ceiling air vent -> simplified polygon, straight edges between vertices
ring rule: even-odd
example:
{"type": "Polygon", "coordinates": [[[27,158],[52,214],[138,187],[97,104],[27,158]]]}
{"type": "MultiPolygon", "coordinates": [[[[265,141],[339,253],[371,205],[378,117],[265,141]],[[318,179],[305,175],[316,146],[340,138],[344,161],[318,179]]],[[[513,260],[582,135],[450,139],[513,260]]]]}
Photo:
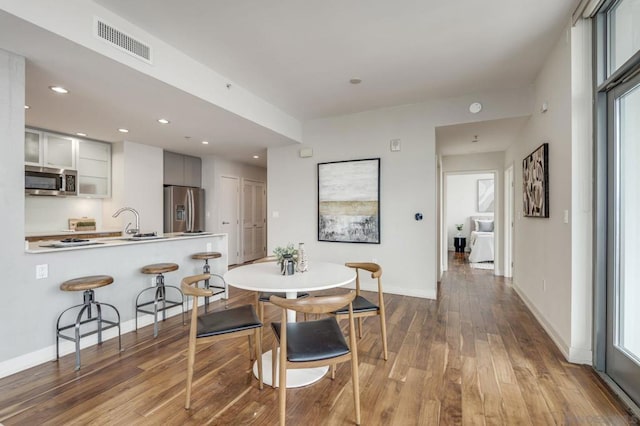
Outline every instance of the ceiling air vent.
{"type": "Polygon", "coordinates": [[[151,63],[151,47],[144,43],[103,22],[103,21],[97,18],[95,28],[97,36],[120,49],[148,63],[151,63]]]}

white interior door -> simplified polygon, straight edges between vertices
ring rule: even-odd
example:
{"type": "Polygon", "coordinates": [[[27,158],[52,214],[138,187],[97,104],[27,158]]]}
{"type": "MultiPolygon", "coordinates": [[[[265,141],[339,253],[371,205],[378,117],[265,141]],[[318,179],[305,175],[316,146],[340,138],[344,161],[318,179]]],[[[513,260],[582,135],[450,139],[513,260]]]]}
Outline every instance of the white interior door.
{"type": "Polygon", "coordinates": [[[233,265],[240,262],[239,237],[239,179],[235,177],[222,176],[221,181],[220,199],[219,228],[221,232],[228,234],[228,264],[233,265]]]}
{"type": "Polygon", "coordinates": [[[243,262],[254,260],[266,256],[266,187],[264,182],[260,182],[248,180],[243,180],[243,208],[243,245],[242,249],[243,255],[243,262]]]}

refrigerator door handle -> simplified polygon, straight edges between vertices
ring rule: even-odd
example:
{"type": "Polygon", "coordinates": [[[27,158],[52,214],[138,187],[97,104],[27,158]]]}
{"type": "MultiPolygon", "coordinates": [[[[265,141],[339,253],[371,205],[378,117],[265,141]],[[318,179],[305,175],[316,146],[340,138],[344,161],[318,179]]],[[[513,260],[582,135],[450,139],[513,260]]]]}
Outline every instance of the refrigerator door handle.
{"type": "Polygon", "coordinates": [[[192,209],[191,202],[191,194],[190,189],[186,189],[186,225],[185,232],[189,232],[191,228],[191,213],[192,209]]]}
{"type": "Polygon", "coordinates": [[[189,232],[193,232],[194,231],[195,211],[194,213],[195,207],[193,189],[189,189],[190,199],[190,221],[189,232]]]}

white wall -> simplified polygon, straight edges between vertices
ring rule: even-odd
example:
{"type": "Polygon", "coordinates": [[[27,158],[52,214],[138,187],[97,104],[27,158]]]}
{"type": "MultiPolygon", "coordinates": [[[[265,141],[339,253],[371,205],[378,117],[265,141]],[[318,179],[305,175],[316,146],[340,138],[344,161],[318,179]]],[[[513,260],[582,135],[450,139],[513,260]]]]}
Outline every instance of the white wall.
{"type": "Polygon", "coordinates": [[[592,73],[591,60],[592,50],[590,22],[581,20],[571,29],[572,83],[572,148],[572,156],[571,235],[572,244],[571,248],[572,258],[571,269],[572,281],[571,304],[571,343],[569,349],[569,359],[578,362],[591,364],[592,357],[593,303],[592,256],[593,235],[592,230],[593,151],[592,118],[592,73]]]}
{"type": "Polygon", "coordinates": [[[571,344],[572,277],[571,272],[572,252],[571,225],[563,223],[563,211],[571,211],[572,193],[572,153],[571,60],[570,39],[563,33],[537,77],[535,84],[535,112],[525,126],[516,143],[507,150],[505,156],[505,166],[514,164],[515,185],[514,268],[513,285],[563,352],[568,357],[571,344]],[[545,142],[549,142],[549,162],[550,218],[523,218],[522,207],[522,159],[545,142]],[[548,102],[549,108],[545,114],[539,111],[543,102],[548,102]]]}
{"type": "Polygon", "coordinates": [[[96,230],[102,230],[102,208],[103,204],[102,199],[94,199],[78,197],[25,196],[25,230],[27,233],[38,232],[59,232],[69,228],[68,218],[75,218],[88,217],[96,219],[96,230]]]}
{"type": "Polygon", "coordinates": [[[103,206],[103,223],[105,227],[121,229],[123,230],[130,221],[135,226],[134,215],[129,212],[124,212],[117,218],[112,218],[112,214],[121,207],[132,207],[140,213],[140,232],[163,232],[163,149],[156,147],[125,141],[113,144],[112,149],[112,198],[104,201],[103,206]]]}
{"type": "MultiPolygon", "coordinates": [[[[478,212],[478,200],[477,198],[478,180],[483,179],[494,179],[494,173],[488,173],[479,174],[471,173],[465,173],[463,174],[447,174],[445,187],[446,215],[447,245],[449,250],[454,251],[454,238],[458,233],[456,228],[456,224],[463,224],[463,228],[459,235],[467,238],[468,245],[471,229],[470,217],[474,216],[493,217],[495,212],[478,212]]],[[[470,251],[467,245],[466,251],[470,251]]]]}
{"type": "Polygon", "coordinates": [[[435,127],[442,125],[528,115],[531,111],[530,89],[525,89],[480,93],[457,97],[312,121],[305,123],[303,129],[304,145],[314,149],[313,158],[299,158],[300,145],[269,149],[268,162],[269,189],[268,194],[268,250],[288,242],[305,242],[310,259],[339,262],[375,259],[384,269],[385,291],[428,298],[436,298],[437,271],[436,178],[435,127]],[[317,163],[321,162],[381,157],[381,245],[317,242],[317,163]],[[487,107],[476,117],[468,112],[469,103],[479,100],[487,107]],[[390,152],[389,140],[401,138],[401,152],[390,152]],[[413,215],[419,211],[425,219],[417,222],[413,215]]]}
{"type": "MultiPolygon", "coordinates": [[[[0,299],[0,343],[0,361],[10,358],[38,347],[38,336],[33,331],[44,327],[38,316],[39,308],[33,303],[39,288],[34,281],[35,268],[31,268],[24,250],[24,139],[25,58],[0,50],[0,219],[5,225],[3,231],[3,241],[0,245],[0,266],[3,276],[3,295],[0,299]]],[[[53,324],[46,324],[48,328],[53,336],[53,324]]]]}

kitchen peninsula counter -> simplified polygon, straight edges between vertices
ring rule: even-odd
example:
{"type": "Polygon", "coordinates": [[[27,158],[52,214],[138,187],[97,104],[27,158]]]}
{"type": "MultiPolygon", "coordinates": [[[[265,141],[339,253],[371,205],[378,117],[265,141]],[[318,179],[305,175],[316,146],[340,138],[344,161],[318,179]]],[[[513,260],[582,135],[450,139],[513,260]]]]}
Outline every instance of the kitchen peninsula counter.
{"type": "MultiPolygon", "coordinates": [[[[135,241],[124,241],[123,237],[94,239],[104,244],[63,248],[41,247],[54,241],[30,242],[28,250],[23,248],[24,258],[23,278],[20,284],[25,292],[29,292],[31,309],[38,312],[37,316],[27,316],[22,322],[30,322],[27,327],[39,343],[39,349],[28,355],[28,364],[33,365],[55,358],[55,326],[57,317],[64,309],[82,302],[82,292],[60,291],[60,285],[65,281],[85,276],[108,275],[114,278],[113,284],[95,289],[96,299],[103,303],[112,304],[120,311],[122,334],[135,330],[135,303],[137,295],[144,289],[154,286],[156,277],[140,272],[145,265],[161,263],[174,263],[180,266],[178,270],[164,274],[166,285],[179,287],[184,276],[202,274],[204,261],[192,258],[193,254],[206,251],[220,252],[222,257],[209,261],[212,273],[222,276],[228,271],[228,237],[227,233],[209,234],[205,233],[196,235],[164,234],[162,239],[135,241]]],[[[153,315],[141,314],[138,321],[139,328],[153,323],[153,315]]],[[[60,349],[62,354],[72,353],[76,350],[72,342],[62,341],[60,349]]],[[[83,338],[80,344],[84,347],[96,344],[96,335],[83,338]]],[[[104,340],[117,337],[117,328],[105,330],[104,340]]],[[[179,306],[166,310],[167,316],[180,315],[182,311],[179,306]]],[[[213,297],[212,302],[225,296],[224,293],[213,297]]],[[[152,333],[152,327],[139,332],[152,333]]],[[[160,322],[160,333],[162,336],[164,323],[160,322]]],[[[128,349],[123,338],[123,350],[128,349]]],[[[185,304],[185,310],[190,306],[190,302],[185,304]]],[[[23,360],[15,361],[22,366],[23,360]]],[[[222,282],[214,281],[216,286],[222,282]]]]}
{"type": "Polygon", "coordinates": [[[96,238],[117,237],[121,237],[122,231],[118,229],[104,229],[102,230],[85,231],[67,230],[44,232],[27,232],[25,235],[25,240],[32,242],[54,240],[58,240],[66,238],[96,238]]]}
{"type": "MultiPolygon", "coordinates": [[[[206,233],[186,235],[182,233],[165,233],[152,238],[132,240],[130,236],[122,236],[103,238],[88,238],[93,245],[84,245],[64,247],[51,247],[50,245],[56,241],[49,240],[31,241],[24,252],[33,254],[70,251],[86,250],[117,247],[133,245],[166,243],[178,240],[197,240],[209,238],[210,239],[225,239],[225,256],[226,254],[226,240],[227,234],[220,234],[206,233]]],[[[66,238],[72,237],[77,238],[79,235],[65,235],[66,238]]],[[[204,249],[199,251],[205,251],[204,249]]]]}

